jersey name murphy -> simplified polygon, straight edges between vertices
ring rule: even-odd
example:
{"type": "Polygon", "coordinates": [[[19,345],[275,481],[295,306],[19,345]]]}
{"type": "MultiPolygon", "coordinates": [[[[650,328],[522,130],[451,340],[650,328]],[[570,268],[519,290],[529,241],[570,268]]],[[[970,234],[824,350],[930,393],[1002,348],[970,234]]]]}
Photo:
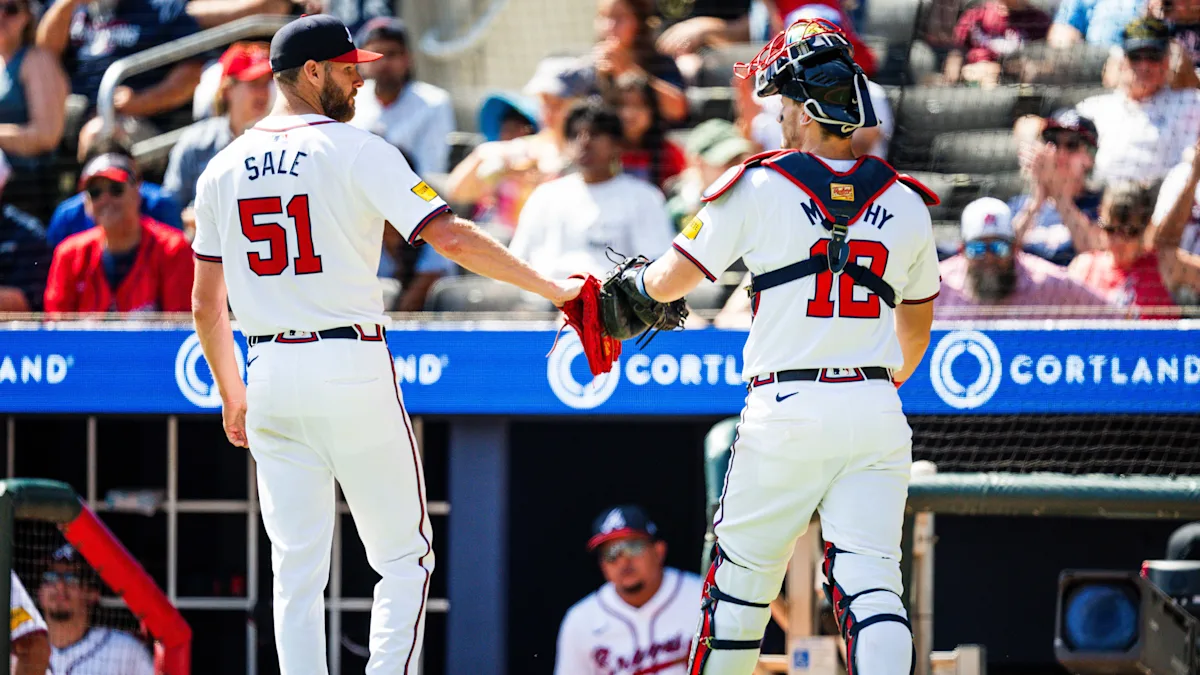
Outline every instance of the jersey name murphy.
{"type": "MultiPolygon", "coordinates": [[[[870,224],[877,229],[882,229],[896,215],[877,203],[872,201],[857,222],[870,224]]],[[[815,199],[811,199],[807,202],[801,204],[804,213],[811,225],[820,226],[824,219],[815,199]]]]}

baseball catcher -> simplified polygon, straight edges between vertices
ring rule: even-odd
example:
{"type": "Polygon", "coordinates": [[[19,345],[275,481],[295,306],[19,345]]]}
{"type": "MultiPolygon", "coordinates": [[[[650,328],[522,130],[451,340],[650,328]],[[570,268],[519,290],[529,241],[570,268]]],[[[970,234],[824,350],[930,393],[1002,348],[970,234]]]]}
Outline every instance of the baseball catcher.
{"type": "Polygon", "coordinates": [[[603,282],[590,275],[586,276],[582,291],[576,299],[563,305],[562,310],[566,316],[566,323],[578,333],[593,376],[608,372],[620,355],[622,341],[638,338],[636,345],[643,349],[659,331],[681,329],[688,315],[688,309],[683,298],[666,303],[655,300],[646,293],[643,276],[651,261],[644,256],[625,257],[617,255],[623,259],[608,274],[603,282]]]}
{"type": "Polygon", "coordinates": [[[630,326],[604,324],[608,336],[677,325],[682,313],[668,309],[706,279],[714,281],[740,258],[751,275],[752,323],[743,353],[742,375],[748,389],[714,522],[715,545],[706,577],[687,672],[691,675],[750,675],[755,671],[772,601],[778,596],[794,544],[818,511],[826,547],[823,569],[825,587],[847,646],[848,675],[910,675],[915,662],[912,636],[902,599],[900,544],[911,462],[912,434],[896,387],[916,371],[928,346],[935,298],[940,290],[937,253],[928,207],[938,197],[879,158],[855,155],[852,138],[856,130],[877,125],[865,77],[844,34],[828,21],[801,19],[770,42],[750,64],[737,66],[735,74],[753,79],[758,96],[781,95],[783,151],[759,154],[729,171],[705,191],[702,210],[654,261],[626,260],[604,285],[620,293],[619,307],[630,326]]]}

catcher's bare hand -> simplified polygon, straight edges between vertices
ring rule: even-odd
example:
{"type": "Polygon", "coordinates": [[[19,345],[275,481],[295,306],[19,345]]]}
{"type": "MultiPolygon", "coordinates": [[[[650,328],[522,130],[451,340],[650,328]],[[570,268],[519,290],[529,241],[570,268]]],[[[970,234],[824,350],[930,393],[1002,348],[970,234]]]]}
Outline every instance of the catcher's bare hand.
{"type": "Polygon", "coordinates": [[[578,278],[569,278],[571,279],[559,280],[554,282],[555,291],[551,295],[547,297],[555,306],[561,308],[565,303],[575,299],[579,295],[584,283],[584,279],[578,278]]]}

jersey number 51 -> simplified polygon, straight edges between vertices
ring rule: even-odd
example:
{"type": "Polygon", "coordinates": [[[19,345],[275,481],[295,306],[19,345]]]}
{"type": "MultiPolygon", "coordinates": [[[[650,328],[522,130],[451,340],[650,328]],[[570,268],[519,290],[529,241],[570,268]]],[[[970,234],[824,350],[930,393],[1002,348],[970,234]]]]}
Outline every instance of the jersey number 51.
{"type": "MultiPolygon", "coordinates": [[[[287,232],[282,224],[275,222],[255,222],[256,216],[281,215],[285,213],[280,196],[238,200],[238,206],[241,231],[247,239],[253,242],[269,241],[269,251],[266,257],[256,252],[248,252],[247,257],[250,269],[258,276],[278,276],[289,266],[287,232]]],[[[294,271],[297,275],[322,273],[321,256],[314,254],[308,197],[305,193],[291,198],[286,206],[286,213],[295,224],[298,254],[294,261],[294,271]]]]}

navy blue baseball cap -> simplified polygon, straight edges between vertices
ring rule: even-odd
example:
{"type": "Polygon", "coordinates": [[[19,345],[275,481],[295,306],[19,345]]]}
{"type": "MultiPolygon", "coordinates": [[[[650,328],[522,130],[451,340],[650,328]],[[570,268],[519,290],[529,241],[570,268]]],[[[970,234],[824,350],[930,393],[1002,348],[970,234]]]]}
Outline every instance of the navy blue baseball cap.
{"type": "Polygon", "coordinates": [[[1057,111],[1047,118],[1042,133],[1042,139],[1047,141],[1052,140],[1054,133],[1060,131],[1073,132],[1077,134],[1094,149],[1098,143],[1098,129],[1092,120],[1081,115],[1074,108],[1065,108],[1057,111]]]}
{"type": "Polygon", "coordinates": [[[327,61],[339,63],[360,63],[374,61],[383,57],[378,53],[356,48],[350,30],[338,19],[329,14],[303,15],[281,28],[273,37],[270,48],[270,65],[274,73],[302,66],[309,60],[320,62],[327,61]]]}
{"type": "Polygon", "coordinates": [[[653,540],[658,540],[658,528],[641,507],[634,505],[623,505],[608,509],[598,516],[593,524],[593,536],[588,540],[587,547],[588,551],[593,551],[603,544],[613,540],[631,537],[644,537],[653,540]]]}

